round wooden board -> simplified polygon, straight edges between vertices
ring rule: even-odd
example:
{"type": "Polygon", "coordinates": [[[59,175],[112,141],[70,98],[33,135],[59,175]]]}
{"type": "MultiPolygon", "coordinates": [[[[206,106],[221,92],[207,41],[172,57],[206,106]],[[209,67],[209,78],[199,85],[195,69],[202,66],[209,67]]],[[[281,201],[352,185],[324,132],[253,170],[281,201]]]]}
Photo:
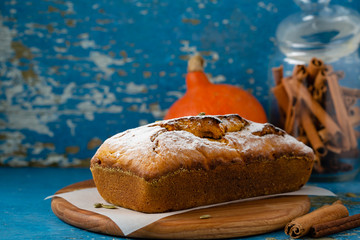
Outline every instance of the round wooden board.
{"type": "MultiPolygon", "coordinates": [[[[273,198],[243,202],[203,209],[195,210],[161,219],[134,232],[126,237],[146,238],[169,239],[213,239],[239,237],[262,234],[283,228],[289,221],[308,212],[310,208],[310,201],[308,196],[285,196],[273,198]],[[206,219],[199,219],[203,215],[211,215],[211,217],[206,219]]],[[[124,236],[122,232],[116,224],[107,217],[96,213],[80,209],[71,204],[62,198],[54,197],[51,203],[52,209],[55,215],[68,224],[87,230],[104,234],[118,236],[124,236]]],[[[70,185],[58,191],[57,193],[62,193],[95,186],[93,180],[89,180],[70,185]]]]}

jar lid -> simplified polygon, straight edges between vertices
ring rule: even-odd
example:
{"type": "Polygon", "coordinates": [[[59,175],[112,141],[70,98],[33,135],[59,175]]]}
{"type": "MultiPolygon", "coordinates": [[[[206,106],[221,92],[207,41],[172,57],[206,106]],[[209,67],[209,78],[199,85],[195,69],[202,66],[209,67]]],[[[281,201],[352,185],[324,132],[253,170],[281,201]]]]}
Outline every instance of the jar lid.
{"type": "Polygon", "coordinates": [[[279,25],[276,32],[276,37],[280,50],[285,54],[289,61],[293,61],[293,63],[300,64],[307,62],[313,57],[319,58],[327,62],[335,61],[354,52],[358,47],[360,40],[360,17],[359,13],[351,9],[336,5],[329,5],[330,0],[294,0],[301,7],[302,12],[291,15],[284,19],[279,25]]]}

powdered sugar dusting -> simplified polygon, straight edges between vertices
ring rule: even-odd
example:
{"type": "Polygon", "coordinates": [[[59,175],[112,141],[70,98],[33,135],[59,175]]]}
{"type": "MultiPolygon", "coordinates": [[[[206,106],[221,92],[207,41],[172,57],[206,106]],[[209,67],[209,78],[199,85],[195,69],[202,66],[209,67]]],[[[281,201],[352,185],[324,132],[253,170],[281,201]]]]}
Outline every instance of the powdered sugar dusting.
{"type": "Polygon", "coordinates": [[[251,123],[244,128],[245,132],[252,133],[259,131],[261,131],[263,129],[264,125],[264,124],[254,122],[248,121],[251,123]]]}
{"type": "Polygon", "coordinates": [[[139,148],[148,148],[153,144],[150,140],[151,136],[155,135],[158,131],[162,129],[160,126],[155,126],[151,127],[145,126],[144,127],[140,127],[125,131],[125,132],[117,134],[110,138],[106,140],[106,144],[107,144],[113,149],[118,149],[121,147],[125,147],[130,149],[134,148],[138,149],[139,148]]]}
{"type": "MultiPolygon", "coordinates": [[[[260,136],[254,133],[263,131],[265,125],[249,121],[249,124],[239,131],[227,132],[219,139],[214,139],[196,136],[192,133],[184,130],[167,130],[163,124],[169,123],[169,119],[161,122],[151,124],[128,130],[122,133],[117,134],[105,141],[102,147],[105,154],[111,155],[112,162],[113,167],[119,167],[127,169],[141,176],[146,176],[164,173],[182,168],[190,168],[202,166],[207,169],[211,167],[214,163],[234,161],[242,162],[246,159],[261,155],[264,158],[272,159],[274,153],[279,152],[298,153],[303,155],[312,153],[312,149],[308,147],[291,136],[287,134],[267,134],[260,136]]],[[[195,126],[201,128],[200,124],[195,126]]],[[[196,118],[201,118],[204,116],[199,116],[196,118]]]]}

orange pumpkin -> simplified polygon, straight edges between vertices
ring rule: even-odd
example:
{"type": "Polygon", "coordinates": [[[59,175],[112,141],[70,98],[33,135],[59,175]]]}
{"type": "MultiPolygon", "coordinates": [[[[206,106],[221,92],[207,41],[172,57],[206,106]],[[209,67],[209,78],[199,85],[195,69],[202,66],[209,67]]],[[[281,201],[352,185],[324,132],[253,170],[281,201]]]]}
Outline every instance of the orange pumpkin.
{"type": "Polygon", "coordinates": [[[256,122],[263,123],[267,122],[266,114],[262,106],[256,98],[248,92],[238,87],[227,84],[214,84],[209,81],[203,70],[204,59],[201,56],[197,55],[189,59],[188,66],[188,72],[186,78],[187,91],[183,97],[178,100],[171,106],[164,119],[170,119],[180,117],[197,115],[202,112],[209,115],[238,114],[247,119],[256,122]]]}

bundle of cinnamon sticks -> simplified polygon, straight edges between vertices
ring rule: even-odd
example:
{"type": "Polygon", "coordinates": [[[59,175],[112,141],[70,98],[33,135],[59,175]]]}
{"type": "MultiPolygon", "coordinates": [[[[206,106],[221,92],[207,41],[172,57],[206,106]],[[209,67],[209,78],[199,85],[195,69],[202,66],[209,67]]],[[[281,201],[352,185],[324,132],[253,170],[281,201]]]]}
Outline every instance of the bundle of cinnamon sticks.
{"type": "Polygon", "coordinates": [[[339,200],[330,205],[325,205],[309,213],[294,219],[286,225],[284,230],[286,234],[295,239],[308,235],[312,237],[321,237],[358,227],[360,226],[360,214],[349,216],[349,213],[347,209],[340,200],[339,200]]]}
{"type": "Polygon", "coordinates": [[[339,82],[344,76],[344,72],[337,72],[333,70],[332,66],[324,64],[321,59],[313,58],[308,65],[295,65],[291,76],[283,77],[283,66],[277,67],[272,69],[274,79],[276,84],[272,91],[277,101],[279,108],[282,128],[287,132],[314,149],[317,159],[314,169],[317,173],[344,171],[351,170],[352,166],[341,163],[337,160],[343,157],[356,157],[358,154],[357,139],[360,135],[354,128],[360,124],[360,108],[356,105],[357,101],[360,97],[360,89],[356,89],[340,86],[339,82]]]}

